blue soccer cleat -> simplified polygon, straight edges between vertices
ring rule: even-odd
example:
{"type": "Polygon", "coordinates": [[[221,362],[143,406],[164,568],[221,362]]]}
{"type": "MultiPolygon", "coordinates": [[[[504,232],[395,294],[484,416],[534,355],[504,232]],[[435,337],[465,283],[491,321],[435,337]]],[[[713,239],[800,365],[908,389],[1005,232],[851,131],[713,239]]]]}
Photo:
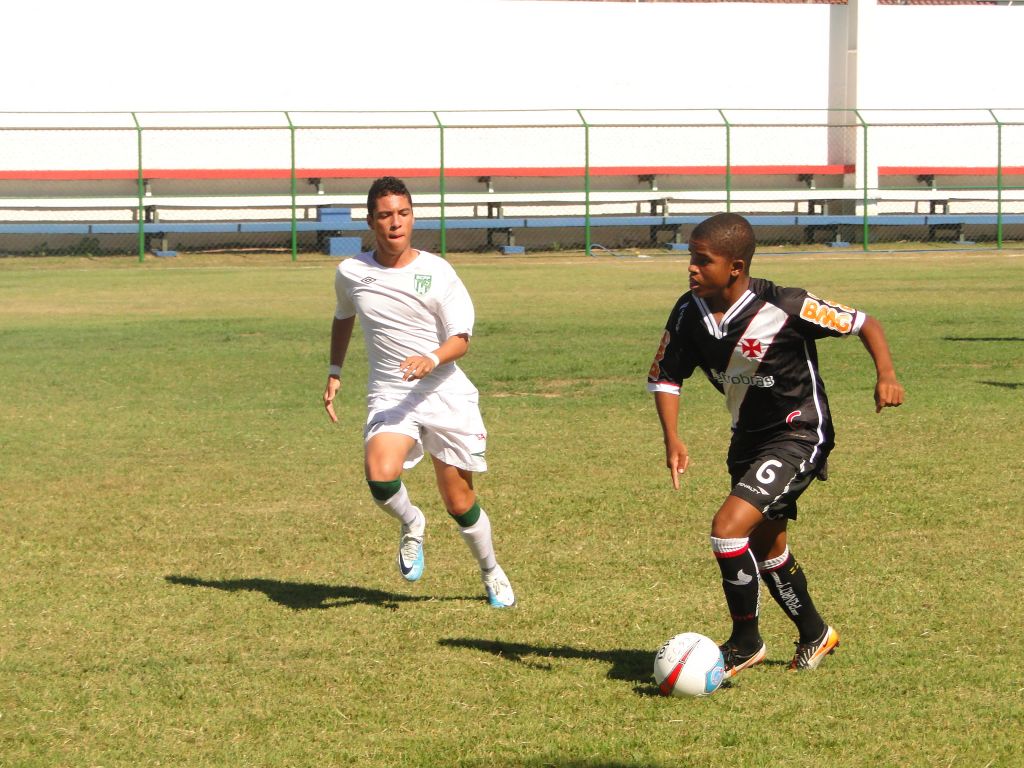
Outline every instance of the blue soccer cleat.
{"type": "Polygon", "coordinates": [[[408,581],[413,582],[420,579],[424,570],[423,537],[426,525],[420,525],[417,530],[403,524],[397,559],[398,568],[403,578],[408,581]]]}
{"type": "Polygon", "coordinates": [[[516,601],[512,587],[506,575],[500,565],[496,565],[492,570],[480,573],[485,587],[489,604],[496,608],[506,608],[514,606],[516,601]]]}

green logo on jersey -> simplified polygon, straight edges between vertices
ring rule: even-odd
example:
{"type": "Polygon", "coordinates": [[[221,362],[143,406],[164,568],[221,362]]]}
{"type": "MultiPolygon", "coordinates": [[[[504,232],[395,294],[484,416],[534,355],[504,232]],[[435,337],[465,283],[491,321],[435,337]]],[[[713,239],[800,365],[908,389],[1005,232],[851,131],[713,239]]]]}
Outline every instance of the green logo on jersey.
{"type": "Polygon", "coordinates": [[[430,290],[432,279],[431,275],[416,274],[414,278],[414,286],[417,294],[424,295],[430,290]]]}

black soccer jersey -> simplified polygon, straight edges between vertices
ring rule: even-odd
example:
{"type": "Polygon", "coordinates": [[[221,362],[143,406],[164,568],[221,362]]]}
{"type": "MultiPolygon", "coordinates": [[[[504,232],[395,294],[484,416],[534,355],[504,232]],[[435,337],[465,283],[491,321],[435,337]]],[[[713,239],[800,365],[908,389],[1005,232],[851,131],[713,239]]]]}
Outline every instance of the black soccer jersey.
{"type": "Polygon", "coordinates": [[[803,289],[780,287],[765,279],[751,278],[747,290],[717,323],[705,301],[689,292],[678,300],[669,317],[662,340],[648,377],[648,390],[679,394],[682,384],[698,366],[717,389],[725,395],[735,431],[769,436],[779,432],[797,430],[816,434],[821,444],[832,442],[833,432],[828,403],[819,372],[815,341],[826,336],[856,335],[867,317],[861,311],[812,295],[803,289]]]}

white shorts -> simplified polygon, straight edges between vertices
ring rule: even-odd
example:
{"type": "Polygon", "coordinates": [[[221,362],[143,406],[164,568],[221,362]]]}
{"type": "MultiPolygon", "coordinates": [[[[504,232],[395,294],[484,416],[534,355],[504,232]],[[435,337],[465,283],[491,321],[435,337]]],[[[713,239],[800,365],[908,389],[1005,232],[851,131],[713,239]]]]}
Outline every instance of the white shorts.
{"type": "Polygon", "coordinates": [[[364,432],[364,441],[369,441],[374,435],[385,432],[407,435],[416,441],[403,461],[405,470],[414,467],[423,457],[425,451],[446,464],[473,472],[483,472],[487,470],[485,455],[487,435],[479,408],[479,398],[476,392],[466,394],[434,391],[426,394],[368,395],[368,414],[364,432]]]}

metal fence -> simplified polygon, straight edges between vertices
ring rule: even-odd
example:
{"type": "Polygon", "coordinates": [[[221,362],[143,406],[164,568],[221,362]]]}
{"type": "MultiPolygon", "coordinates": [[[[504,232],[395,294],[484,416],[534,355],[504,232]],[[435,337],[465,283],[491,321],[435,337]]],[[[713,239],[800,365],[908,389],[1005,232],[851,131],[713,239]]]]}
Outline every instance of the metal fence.
{"type": "Polygon", "coordinates": [[[281,251],[296,259],[305,251],[344,255],[369,245],[364,194],[373,177],[393,174],[405,178],[417,203],[417,244],[439,252],[537,249],[682,248],[691,227],[703,217],[725,210],[750,216],[762,242],[851,244],[866,249],[921,244],[1003,248],[1006,242],[1024,240],[1024,109],[918,110],[569,110],[490,112],[68,113],[0,113],[0,254],[111,253],[164,254],[215,249],[281,251]]]}

